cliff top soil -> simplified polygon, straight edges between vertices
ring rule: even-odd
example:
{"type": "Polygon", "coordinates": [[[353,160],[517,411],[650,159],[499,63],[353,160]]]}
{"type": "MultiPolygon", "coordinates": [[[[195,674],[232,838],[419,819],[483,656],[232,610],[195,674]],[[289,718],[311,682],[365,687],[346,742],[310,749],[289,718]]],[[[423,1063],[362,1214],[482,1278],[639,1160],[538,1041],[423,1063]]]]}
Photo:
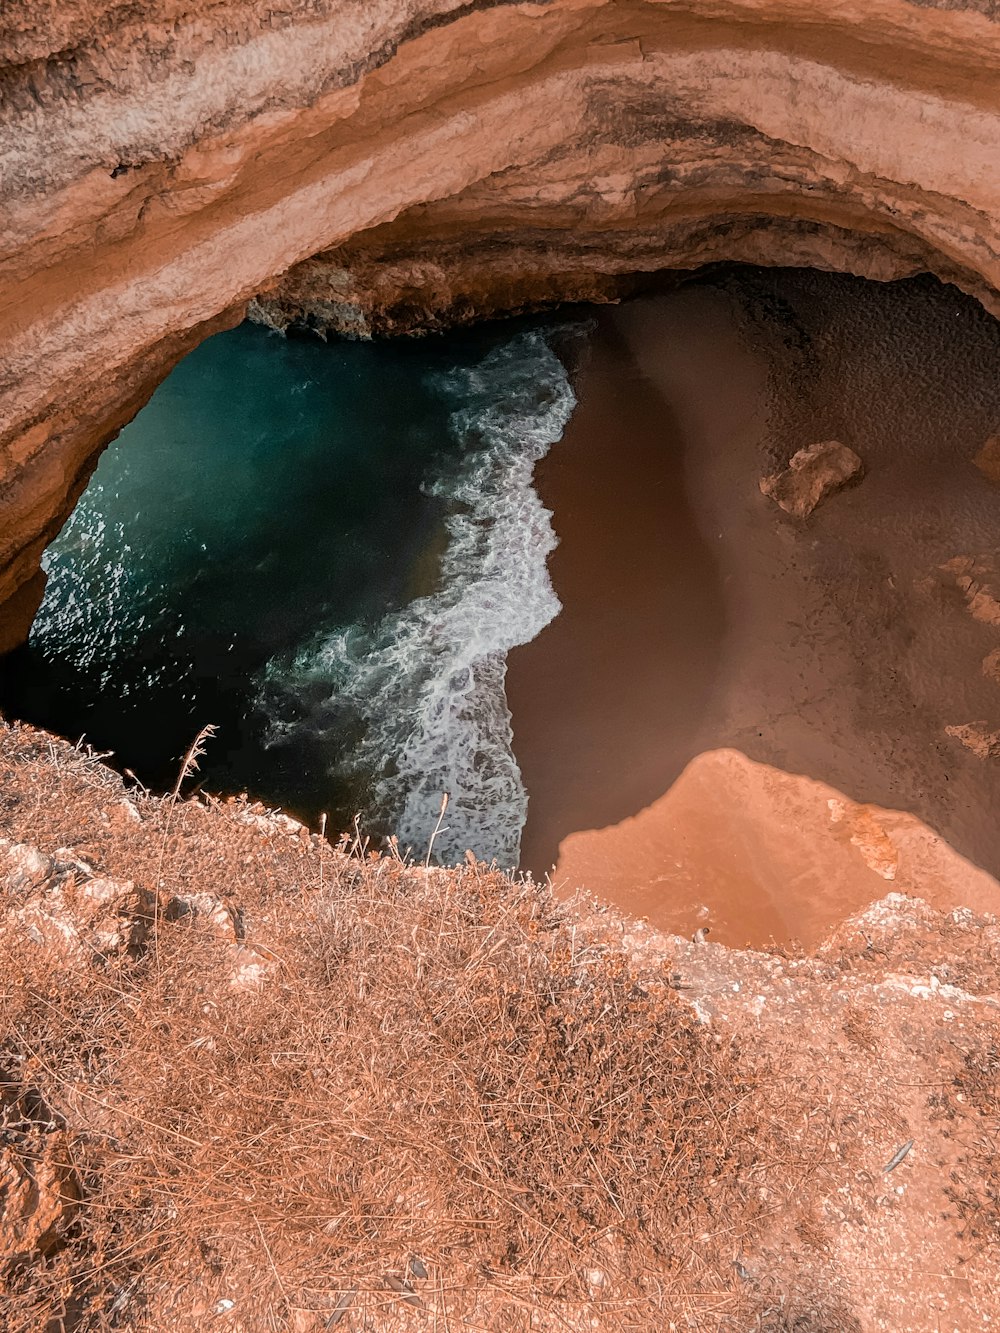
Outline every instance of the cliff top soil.
{"type": "Polygon", "coordinates": [[[600,912],[555,907],[544,891],[473,864],[442,872],[368,854],[359,840],[334,849],[293,822],[244,803],[151,798],[70,745],[23,727],[0,731],[0,848],[4,1136],[0,1152],[0,1302],[7,1329],[572,1329],[967,1330],[984,1325],[997,1300],[1000,1197],[996,1163],[1000,930],[964,911],[943,916],[897,895],[846,925],[812,957],[740,953],[663,936],[600,912]]]}

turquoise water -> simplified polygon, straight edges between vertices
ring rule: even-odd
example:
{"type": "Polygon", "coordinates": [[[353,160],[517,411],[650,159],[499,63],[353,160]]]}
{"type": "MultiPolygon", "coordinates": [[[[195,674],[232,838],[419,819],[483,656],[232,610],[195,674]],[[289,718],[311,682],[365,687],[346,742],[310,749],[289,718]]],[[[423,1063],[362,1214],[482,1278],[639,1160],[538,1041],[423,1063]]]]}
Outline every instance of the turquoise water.
{"type": "Polygon", "coordinates": [[[283,339],[249,324],[215,336],[184,360],[104,455],[79,506],[46,557],[49,585],[28,646],[7,660],[3,710],[114,753],[114,762],[153,787],[169,787],[192,736],[207,722],[220,727],[199,775],[208,791],[243,791],[314,820],[326,811],[332,828],[347,828],[356,812],[375,836],[397,830],[404,843],[422,851],[446,790],[452,801],[441,853],[459,857],[466,848],[515,864],[526,802],[511,744],[504,686],[507,649],[534,636],[559,610],[544,564],[555,538],[531,481],[534,464],[560,435],[575,400],[548,330],[536,323],[390,344],[325,344],[313,339],[283,339]]]}

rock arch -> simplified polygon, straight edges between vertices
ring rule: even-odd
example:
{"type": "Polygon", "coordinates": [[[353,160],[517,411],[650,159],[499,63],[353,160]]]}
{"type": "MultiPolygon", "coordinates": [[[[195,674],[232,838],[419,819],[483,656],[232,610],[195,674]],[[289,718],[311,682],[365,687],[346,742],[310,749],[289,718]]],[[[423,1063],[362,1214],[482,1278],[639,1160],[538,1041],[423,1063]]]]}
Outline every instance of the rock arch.
{"type": "Polygon", "coordinates": [[[429,325],[564,299],[609,299],[635,275],[726,260],[821,266],[885,280],[929,269],[1000,311],[1000,26],[993,0],[282,0],[221,0],[193,11],[180,0],[12,0],[0,18],[0,292],[0,649],[23,638],[41,593],[40,556],[69,513],[105,443],[131,418],[176,360],[211,331],[240,320],[248,306],[278,325],[302,317],[323,328],[364,333],[429,325]]]}

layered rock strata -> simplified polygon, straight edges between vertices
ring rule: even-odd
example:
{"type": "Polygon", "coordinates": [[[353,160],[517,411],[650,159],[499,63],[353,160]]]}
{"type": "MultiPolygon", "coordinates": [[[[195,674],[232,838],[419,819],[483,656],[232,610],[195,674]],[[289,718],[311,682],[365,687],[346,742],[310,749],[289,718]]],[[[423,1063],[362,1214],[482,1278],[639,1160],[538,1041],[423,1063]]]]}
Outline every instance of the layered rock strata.
{"type": "Polygon", "coordinates": [[[0,367],[0,649],[23,637],[40,594],[39,557],[70,511],[102,447],[143,402],[177,357],[209,332],[241,317],[254,296],[259,317],[357,333],[413,328],[568,299],[609,299],[638,275],[726,260],[823,266],[885,280],[927,268],[1000,309],[1000,32],[992,4],[926,0],[467,0],[224,0],[194,9],[174,0],[125,5],[106,0],[12,0],[1,17],[0,286],[3,296],[0,367]]]}

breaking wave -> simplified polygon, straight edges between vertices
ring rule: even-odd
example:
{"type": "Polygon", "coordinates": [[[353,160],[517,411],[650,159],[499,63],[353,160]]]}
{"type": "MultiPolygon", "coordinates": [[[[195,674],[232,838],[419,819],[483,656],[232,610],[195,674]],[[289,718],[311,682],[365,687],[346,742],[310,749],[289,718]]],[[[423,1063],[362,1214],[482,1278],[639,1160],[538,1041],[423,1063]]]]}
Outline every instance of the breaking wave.
{"type": "Polygon", "coordinates": [[[291,741],[305,729],[315,739],[329,731],[331,743],[343,746],[345,713],[358,721],[358,739],[337,757],[333,771],[366,777],[371,802],[365,818],[396,831],[402,845],[423,856],[446,792],[450,803],[434,852],[443,861],[459,860],[467,849],[507,867],[517,866],[528,801],[512,746],[512,729],[505,689],[508,650],[533,640],[561,609],[547,572],[547,557],[557,543],[550,516],[533,487],[533,468],[562,434],[575,402],[566,370],[541,331],[523,332],[485,357],[478,365],[439,376],[435,387],[455,406],[449,425],[464,449],[426,488],[445,505],[447,538],[435,590],[386,615],[374,628],[355,626],[325,634],[289,660],[272,660],[267,667],[262,705],[270,717],[269,744],[291,741]]]}

